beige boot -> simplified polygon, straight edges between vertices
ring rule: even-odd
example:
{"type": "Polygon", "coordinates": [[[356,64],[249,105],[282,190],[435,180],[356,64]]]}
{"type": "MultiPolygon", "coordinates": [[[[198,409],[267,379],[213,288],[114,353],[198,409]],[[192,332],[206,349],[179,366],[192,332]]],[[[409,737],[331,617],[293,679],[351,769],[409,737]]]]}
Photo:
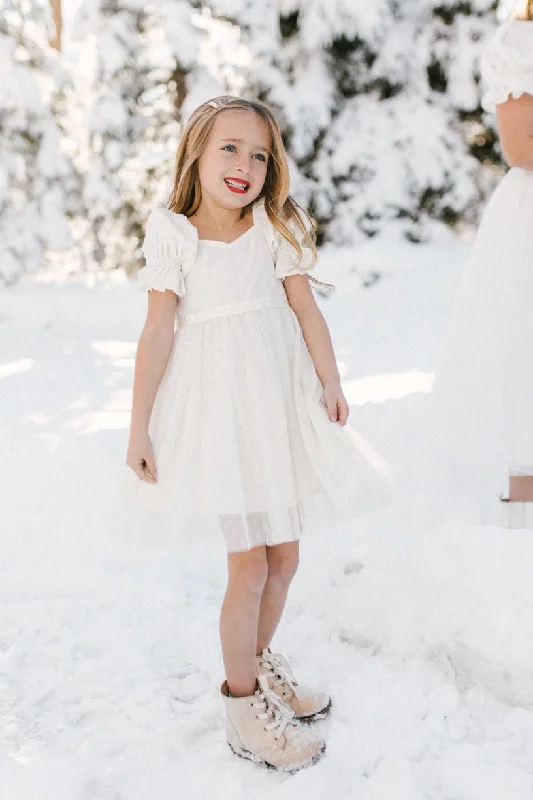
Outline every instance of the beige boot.
{"type": "Polygon", "coordinates": [[[311,722],[323,718],[328,714],[331,707],[331,698],[324,692],[306,689],[298,684],[287,660],[283,655],[271,653],[270,649],[265,649],[261,656],[256,656],[256,672],[257,676],[267,676],[269,688],[276,693],[293,712],[296,719],[302,722],[311,722]]]}
{"type": "Polygon", "coordinates": [[[325,750],[325,744],[323,740],[304,731],[301,726],[293,720],[293,714],[269,688],[266,676],[260,676],[258,688],[253,696],[237,698],[230,697],[227,681],[222,685],[221,689],[226,709],[226,728],[228,743],[234,753],[255,762],[287,772],[294,772],[317,762],[325,750]]]}

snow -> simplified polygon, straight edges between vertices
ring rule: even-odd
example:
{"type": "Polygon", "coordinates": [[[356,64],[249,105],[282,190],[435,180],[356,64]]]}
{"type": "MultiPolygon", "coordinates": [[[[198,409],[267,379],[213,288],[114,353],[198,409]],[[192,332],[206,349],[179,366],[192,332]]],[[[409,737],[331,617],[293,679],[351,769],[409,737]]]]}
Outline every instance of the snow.
{"type": "Polygon", "coordinates": [[[0,574],[2,618],[0,645],[1,708],[0,767],[1,800],[164,800],[338,798],[365,800],[530,800],[533,790],[533,646],[531,639],[533,540],[528,532],[469,526],[458,520],[431,527],[417,520],[416,484],[419,465],[413,458],[413,444],[429,394],[444,323],[468,248],[437,225],[430,245],[408,246],[397,227],[357,248],[324,247],[319,276],[336,284],[336,293],[320,301],[330,325],[352,412],[352,421],[392,465],[400,489],[393,503],[376,514],[302,543],[302,561],[275,644],[290,655],[303,682],[320,684],[333,693],[334,707],[330,718],[318,724],[329,744],[322,763],[288,778],[234,758],[225,744],[219,687],[223,674],[218,638],[218,612],[224,589],[225,555],[219,540],[208,553],[194,544],[180,552],[133,547],[121,528],[125,452],[135,345],[143,320],[145,296],[117,270],[111,280],[95,273],[69,277],[66,267],[25,278],[0,297],[0,424],[2,507],[0,574]]]}

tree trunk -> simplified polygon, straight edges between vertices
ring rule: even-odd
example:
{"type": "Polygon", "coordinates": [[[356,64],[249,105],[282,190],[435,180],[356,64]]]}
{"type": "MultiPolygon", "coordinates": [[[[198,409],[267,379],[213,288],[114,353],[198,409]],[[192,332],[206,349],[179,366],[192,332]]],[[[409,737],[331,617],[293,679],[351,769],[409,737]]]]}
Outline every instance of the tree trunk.
{"type": "Polygon", "coordinates": [[[50,46],[60,52],[61,50],[62,24],[62,17],[61,0],[50,0],[52,14],[54,26],[54,34],[50,41],[50,46]]]}

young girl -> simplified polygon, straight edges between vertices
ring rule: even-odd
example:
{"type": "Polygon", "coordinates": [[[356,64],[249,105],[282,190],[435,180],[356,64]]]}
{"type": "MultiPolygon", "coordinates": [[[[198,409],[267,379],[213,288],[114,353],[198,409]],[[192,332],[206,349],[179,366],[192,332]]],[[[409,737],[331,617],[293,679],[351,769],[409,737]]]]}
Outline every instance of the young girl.
{"type": "Polygon", "coordinates": [[[482,510],[484,521],[496,521],[497,498],[503,493],[509,495],[505,505],[507,526],[516,527],[533,527],[533,143],[533,0],[522,4],[519,13],[500,28],[487,46],[482,63],[482,74],[488,90],[482,104],[489,113],[496,111],[501,142],[506,159],[511,168],[492,197],[481,224],[475,246],[463,279],[453,316],[446,366],[437,378],[435,389],[439,435],[438,455],[447,460],[456,480],[470,496],[473,505],[482,510]]]}
{"type": "Polygon", "coordinates": [[[227,714],[227,738],[232,749],[241,756],[289,771],[314,763],[324,751],[324,742],[299,724],[325,715],[331,705],[328,695],[299,687],[286,660],[268,649],[283,612],[289,586],[298,565],[298,543],[303,519],[315,513],[321,500],[343,507],[372,474],[342,429],[348,416],[328,329],[311,292],[308,273],[317,258],[307,219],[289,195],[288,167],[279,129],[269,109],[260,103],[222,96],[200,105],[187,124],[177,153],[174,186],[167,208],[156,208],[149,217],[143,249],[147,263],[138,276],[149,292],[147,318],[140,338],[136,361],[130,441],[127,462],[140,479],[137,514],[155,535],[165,528],[178,540],[215,521],[227,544],[229,581],[221,612],[220,631],[226,680],[221,687],[227,714]],[[179,328],[174,335],[175,312],[179,328]]]}

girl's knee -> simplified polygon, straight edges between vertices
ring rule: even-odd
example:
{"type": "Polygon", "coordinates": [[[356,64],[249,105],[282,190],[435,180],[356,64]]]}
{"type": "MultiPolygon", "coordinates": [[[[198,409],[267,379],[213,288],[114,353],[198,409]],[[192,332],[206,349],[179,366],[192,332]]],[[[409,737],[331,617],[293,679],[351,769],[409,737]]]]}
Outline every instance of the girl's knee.
{"type": "Polygon", "coordinates": [[[256,548],[246,553],[241,553],[233,554],[229,559],[229,584],[235,586],[252,594],[262,594],[268,575],[268,565],[264,548],[256,548]]]}
{"type": "Polygon", "coordinates": [[[296,574],[299,564],[299,559],[298,550],[294,548],[282,552],[269,554],[268,565],[268,577],[275,577],[289,584],[296,574]]]}

